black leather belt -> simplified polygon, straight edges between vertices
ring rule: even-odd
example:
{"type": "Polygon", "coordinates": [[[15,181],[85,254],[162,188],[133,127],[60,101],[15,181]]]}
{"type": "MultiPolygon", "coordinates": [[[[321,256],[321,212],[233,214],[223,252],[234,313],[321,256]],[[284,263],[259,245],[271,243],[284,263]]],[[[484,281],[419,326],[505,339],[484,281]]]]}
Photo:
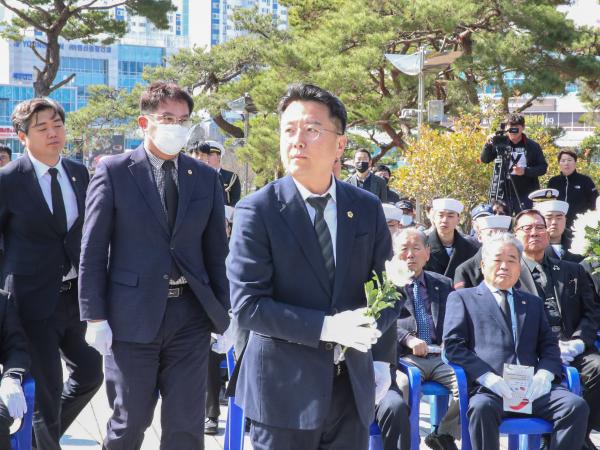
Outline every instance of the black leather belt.
{"type": "Polygon", "coordinates": [[[60,287],[59,292],[62,293],[68,292],[72,289],[76,287],[76,279],[71,279],[73,280],[69,280],[63,281],[60,287]]]}
{"type": "Polygon", "coordinates": [[[170,285],[168,291],[168,298],[176,298],[182,296],[187,288],[188,288],[188,284],[183,284],[181,285],[170,285]]]}

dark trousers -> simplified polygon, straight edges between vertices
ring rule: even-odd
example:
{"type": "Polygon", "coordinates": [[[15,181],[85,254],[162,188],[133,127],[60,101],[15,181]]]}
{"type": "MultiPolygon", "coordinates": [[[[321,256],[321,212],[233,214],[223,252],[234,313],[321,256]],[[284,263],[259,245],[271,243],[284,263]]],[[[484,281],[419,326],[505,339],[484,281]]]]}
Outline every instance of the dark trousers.
{"type": "Polygon", "coordinates": [[[23,320],[23,326],[28,339],[31,359],[31,373],[36,383],[35,394],[35,405],[33,417],[33,429],[37,450],[60,450],[59,442],[60,438],[92,398],[102,384],[102,359],[98,352],[85,343],[86,324],[80,321],[76,284],[73,281],[71,289],[60,294],[60,298],[55,311],[48,319],[31,321],[23,320]],[[63,383],[63,375],[61,357],[65,361],[69,374],[67,381],[63,383]]]}
{"type": "Polygon", "coordinates": [[[356,407],[350,382],[347,372],[334,379],[331,406],[327,418],[322,426],[313,430],[307,430],[287,429],[275,427],[251,420],[250,435],[253,450],[363,450],[367,448],[369,431],[361,422],[356,407]]]}
{"type": "Polygon", "coordinates": [[[571,365],[576,368],[579,372],[583,390],[583,397],[586,401],[589,407],[590,411],[588,422],[588,433],[593,429],[600,430],[600,354],[593,352],[587,352],[575,358],[571,365]]]}
{"type": "Polygon", "coordinates": [[[162,432],[160,450],[202,450],[204,446],[204,421],[207,368],[211,324],[206,314],[192,293],[186,290],[183,296],[169,299],[159,332],[152,342],[145,344],[113,340],[112,355],[105,357],[105,373],[108,401],[113,412],[107,427],[107,434],[103,448],[109,450],[136,450],[141,447],[145,430],[150,426],[159,393],[162,399],[161,420],[162,432]]]}
{"type": "Polygon", "coordinates": [[[224,359],[226,355],[211,351],[210,350],[208,360],[207,392],[206,395],[206,417],[211,419],[218,420],[220,413],[220,406],[219,399],[221,388],[223,384],[221,373],[221,363],[224,359]]]}
{"type": "Polygon", "coordinates": [[[381,431],[383,450],[410,450],[411,442],[409,417],[410,413],[409,407],[407,403],[403,398],[401,391],[395,382],[393,377],[392,385],[384,397],[377,406],[375,412],[375,419],[381,431]]]}
{"type": "MultiPolygon", "coordinates": [[[[562,387],[553,386],[551,391],[533,402],[533,416],[539,417],[553,423],[553,431],[550,446],[550,450],[563,450],[567,449],[576,450],[581,449],[584,441],[589,410],[585,400],[562,387]]],[[[470,398],[467,414],[469,421],[469,429],[473,450],[496,450],[500,449],[499,438],[499,426],[503,418],[508,416],[503,410],[502,401],[500,397],[484,389],[470,398]]],[[[511,417],[525,417],[522,415],[511,415],[511,417]]]]}
{"type": "Polygon", "coordinates": [[[0,402],[0,450],[12,450],[10,439],[9,429],[13,422],[13,420],[9,413],[7,408],[4,403],[0,402]]]}

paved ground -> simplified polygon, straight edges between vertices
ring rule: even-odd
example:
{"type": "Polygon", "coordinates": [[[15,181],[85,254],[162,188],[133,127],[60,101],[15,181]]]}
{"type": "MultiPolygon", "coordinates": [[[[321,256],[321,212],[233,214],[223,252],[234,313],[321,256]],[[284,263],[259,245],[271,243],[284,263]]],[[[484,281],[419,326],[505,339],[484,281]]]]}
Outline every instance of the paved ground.
{"type": "MultiPolygon", "coordinates": [[[[105,426],[110,413],[104,389],[101,389],[63,438],[61,445],[64,450],[100,450],[102,440],[105,434],[105,426]]],[[[147,430],[142,450],[158,450],[160,433],[160,402],[158,403],[152,426],[147,430]]],[[[222,407],[220,430],[219,435],[214,437],[206,436],[206,450],[212,450],[223,449],[223,434],[225,426],[226,408],[222,407]]],[[[421,436],[425,436],[429,429],[429,402],[421,402],[421,436]]],[[[600,447],[600,434],[596,434],[592,437],[596,445],[600,447]]],[[[507,449],[506,438],[501,438],[502,449],[507,449]]],[[[251,449],[248,438],[246,439],[245,449],[251,449]]],[[[422,443],[421,448],[428,448],[422,443]]]]}

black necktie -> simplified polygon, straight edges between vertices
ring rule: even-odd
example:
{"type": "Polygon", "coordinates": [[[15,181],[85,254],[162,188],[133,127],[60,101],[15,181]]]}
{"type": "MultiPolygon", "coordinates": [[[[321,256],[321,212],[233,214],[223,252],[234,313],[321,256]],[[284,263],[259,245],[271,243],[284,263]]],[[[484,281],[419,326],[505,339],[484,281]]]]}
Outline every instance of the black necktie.
{"type": "Polygon", "coordinates": [[[52,209],[53,215],[59,230],[65,235],[67,232],[67,220],[65,207],[61,188],[57,176],[59,171],[55,168],[49,168],[48,171],[51,177],[51,189],[52,209]]]}
{"type": "Polygon", "coordinates": [[[169,226],[172,233],[176,219],[178,204],[178,190],[173,176],[173,172],[175,167],[172,160],[163,161],[162,168],[164,175],[165,186],[164,189],[164,197],[169,226]]]}
{"type": "Polygon", "coordinates": [[[501,309],[505,319],[512,333],[512,319],[510,305],[507,299],[508,295],[508,291],[504,290],[500,290],[498,291],[499,293],[501,298],[500,307],[501,309]]]}
{"type": "Polygon", "coordinates": [[[335,265],[332,240],[330,232],[324,217],[324,211],[330,196],[328,193],[325,197],[311,197],[307,198],[307,202],[315,209],[316,213],[314,224],[314,228],[319,242],[327,271],[330,284],[332,286],[335,274],[335,265]]]}

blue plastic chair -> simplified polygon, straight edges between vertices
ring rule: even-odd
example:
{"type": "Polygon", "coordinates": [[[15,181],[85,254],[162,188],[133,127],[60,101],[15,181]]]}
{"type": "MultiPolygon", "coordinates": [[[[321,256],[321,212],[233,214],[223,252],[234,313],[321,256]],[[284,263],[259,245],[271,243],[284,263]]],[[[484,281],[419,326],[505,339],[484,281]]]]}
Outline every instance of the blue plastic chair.
{"type": "Polygon", "coordinates": [[[420,446],[420,430],[419,426],[420,412],[420,405],[421,395],[426,395],[430,396],[430,420],[432,431],[438,426],[448,409],[448,404],[450,395],[450,391],[445,387],[439,383],[432,381],[428,381],[422,382],[420,371],[410,363],[400,359],[398,363],[398,369],[406,375],[408,379],[409,391],[409,397],[408,401],[410,409],[411,450],[419,450],[420,446]]]}
{"type": "Polygon", "coordinates": [[[31,450],[32,444],[32,422],[34,406],[35,392],[35,382],[31,376],[27,375],[22,384],[27,406],[27,411],[22,420],[22,426],[16,433],[11,436],[11,445],[13,450],[31,450]]]}
{"type": "MultiPolygon", "coordinates": [[[[501,434],[508,434],[508,446],[509,450],[539,450],[541,442],[541,434],[552,433],[553,427],[552,423],[542,419],[534,417],[525,417],[521,418],[507,418],[502,420],[499,429],[501,434]]],[[[460,418],[461,424],[461,445],[462,450],[472,450],[468,426],[467,412],[469,400],[466,374],[460,365],[450,364],[456,375],[459,391],[460,418]]],[[[563,366],[563,371],[567,388],[575,394],[580,395],[580,386],[579,375],[576,369],[568,366],[563,366]]]]}
{"type": "MultiPolygon", "coordinates": [[[[245,428],[245,416],[243,411],[235,402],[235,397],[229,397],[228,402],[228,406],[227,419],[224,438],[224,450],[243,450],[244,446],[245,428]]],[[[233,347],[227,352],[225,362],[229,379],[232,376],[235,366],[234,348],[233,347]]]]}
{"type": "Polygon", "coordinates": [[[376,422],[373,422],[370,427],[369,434],[369,450],[383,450],[383,445],[382,441],[381,432],[376,422]]]}

